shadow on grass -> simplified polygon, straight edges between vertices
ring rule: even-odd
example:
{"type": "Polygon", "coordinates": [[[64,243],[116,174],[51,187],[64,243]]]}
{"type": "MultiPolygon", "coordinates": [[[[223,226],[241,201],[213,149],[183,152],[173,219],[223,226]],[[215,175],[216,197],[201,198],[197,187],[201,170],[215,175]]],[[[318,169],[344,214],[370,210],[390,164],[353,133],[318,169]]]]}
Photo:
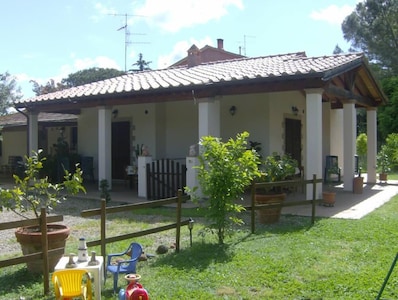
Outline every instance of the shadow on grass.
{"type": "Polygon", "coordinates": [[[217,244],[206,243],[194,243],[191,248],[184,249],[177,253],[171,253],[164,256],[158,258],[153,264],[155,266],[162,266],[164,265],[171,266],[178,269],[194,269],[203,270],[207,268],[210,264],[217,263],[226,263],[232,260],[234,255],[233,248],[226,244],[221,245],[217,244]]]}
{"type": "Polygon", "coordinates": [[[20,267],[19,269],[16,267],[10,267],[2,269],[2,275],[0,278],[0,299],[7,299],[3,296],[10,294],[18,294],[25,297],[25,299],[53,299],[53,296],[44,296],[43,276],[29,272],[26,267],[20,267]],[[25,294],[28,289],[30,291],[28,295],[25,294]]]}

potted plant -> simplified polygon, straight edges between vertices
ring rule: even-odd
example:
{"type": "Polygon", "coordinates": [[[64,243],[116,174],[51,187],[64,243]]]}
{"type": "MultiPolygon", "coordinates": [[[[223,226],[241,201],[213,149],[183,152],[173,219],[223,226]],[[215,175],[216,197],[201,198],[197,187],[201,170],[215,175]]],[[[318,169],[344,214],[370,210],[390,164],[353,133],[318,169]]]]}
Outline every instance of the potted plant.
{"type": "Polygon", "coordinates": [[[326,175],[325,181],[326,185],[326,189],[322,192],[323,196],[323,200],[322,202],[324,206],[326,206],[333,207],[335,203],[335,196],[336,194],[334,190],[333,192],[332,178],[331,174],[337,174],[338,172],[338,168],[340,168],[336,165],[332,166],[327,170],[326,175]]]}
{"type": "MultiPolygon", "coordinates": [[[[261,175],[259,179],[260,182],[277,182],[284,181],[293,177],[298,169],[298,162],[289,155],[287,154],[281,155],[275,152],[271,155],[266,157],[261,163],[260,169],[261,171],[261,175]]],[[[256,191],[255,198],[255,202],[258,204],[280,204],[284,202],[286,195],[281,186],[272,188],[271,190],[256,191]]],[[[259,223],[275,223],[279,221],[282,208],[278,207],[279,208],[267,208],[258,210],[259,223]]]]}
{"type": "Polygon", "coordinates": [[[377,156],[377,165],[380,171],[379,176],[379,180],[382,181],[386,182],[387,180],[387,175],[391,170],[392,161],[391,161],[389,156],[388,154],[388,150],[386,145],[382,145],[380,150],[377,156]]]}
{"type": "MultiPolygon", "coordinates": [[[[0,189],[0,210],[6,209],[14,212],[21,217],[27,219],[33,216],[39,219],[41,207],[46,207],[49,212],[60,202],[66,199],[67,195],[72,195],[76,194],[80,191],[85,192],[83,185],[82,172],[77,164],[75,172],[72,174],[65,170],[64,181],[60,183],[54,184],[50,182],[48,177],[40,177],[40,172],[43,167],[43,163],[46,158],[40,157],[41,149],[37,152],[33,152],[31,157],[26,156],[24,177],[20,177],[14,174],[15,186],[11,189],[0,189]]],[[[41,252],[41,235],[40,226],[25,226],[17,229],[15,233],[18,242],[20,242],[23,254],[27,254],[41,252]]],[[[59,224],[48,224],[47,229],[48,233],[49,249],[53,249],[65,247],[65,240],[69,235],[70,231],[69,227],[59,224]]],[[[37,273],[42,272],[42,262],[36,261],[28,264],[28,270],[37,273]]],[[[60,257],[50,257],[49,266],[51,271],[60,257]]]]}

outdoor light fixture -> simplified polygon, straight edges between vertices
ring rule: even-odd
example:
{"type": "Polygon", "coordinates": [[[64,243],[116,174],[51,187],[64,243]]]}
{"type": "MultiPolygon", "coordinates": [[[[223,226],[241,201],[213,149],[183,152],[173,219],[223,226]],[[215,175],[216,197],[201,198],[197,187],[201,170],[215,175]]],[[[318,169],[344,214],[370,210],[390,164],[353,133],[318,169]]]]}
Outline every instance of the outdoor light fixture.
{"type": "Polygon", "coordinates": [[[118,109],[114,109],[112,112],[113,118],[116,119],[118,115],[118,109]]]}
{"type": "Polygon", "coordinates": [[[188,224],[188,228],[190,232],[190,245],[192,248],[192,231],[194,224],[194,220],[191,218],[189,218],[188,224]]]}
{"type": "Polygon", "coordinates": [[[299,110],[298,109],[296,106],[292,106],[291,109],[293,114],[296,115],[297,115],[299,110]]]}
{"type": "Polygon", "coordinates": [[[235,115],[237,109],[236,106],[234,106],[234,105],[230,107],[229,111],[231,115],[231,116],[235,115]]]}

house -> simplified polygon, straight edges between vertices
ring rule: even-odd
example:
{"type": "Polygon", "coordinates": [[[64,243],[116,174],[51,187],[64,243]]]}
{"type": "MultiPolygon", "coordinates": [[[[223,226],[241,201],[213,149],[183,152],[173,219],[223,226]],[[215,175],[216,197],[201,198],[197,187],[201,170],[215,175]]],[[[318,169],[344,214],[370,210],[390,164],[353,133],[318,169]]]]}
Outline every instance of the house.
{"type": "Polygon", "coordinates": [[[191,66],[192,65],[218,61],[232,59],[243,58],[244,56],[230,52],[224,50],[224,43],[223,39],[217,39],[217,48],[207,45],[200,49],[196,45],[192,45],[188,51],[188,55],[182,59],[170,66],[171,67],[191,66]]]}
{"type": "MultiPolygon", "coordinates": [[[[14,105],[19,109],[26,109],[29,116],[29,149],[38,149],[38,112],[72,113],[77,115],[77,149],[80,154],[94,158],[95,177],[99,180],[105,179],[109,181],[124,178],[126,165],[137,165],[139,175],[141,171],[137,155],[144,144],[153,159],[168,158],[180,161],[187,161],[190,146],[198,143],[200,137],[208,135],[218,136],[225,140],[243,131],[250,132],[250,140],[262,143],[262,156],[275,152],[292,154],[304,168],[306,178],[311,179],[313,174],[322,179],[326,155],[338,155],[346,191],[352,191],[353,187],[356,128],[356,110],[361,108],[367,111],[368,159],[368,182],[376,182],[376,150],[376,108],[385,104],[387,100],[371,72],[364,54],[354,53],[316,57],[308,57],[302,52],[201,63],[191,56],[196,52],[188,51],[188,59],[192,64],[165,69],[145,71],[121,76],[19,101],[14,105]]],[[[307,198],[312,197],[311,190],[307,190],[307,198]]],[[[322,193],[322,187],[319,183],[318,193],[322,193]]],[[[139,177],[142,183],[146,177],[139,177]]]]}

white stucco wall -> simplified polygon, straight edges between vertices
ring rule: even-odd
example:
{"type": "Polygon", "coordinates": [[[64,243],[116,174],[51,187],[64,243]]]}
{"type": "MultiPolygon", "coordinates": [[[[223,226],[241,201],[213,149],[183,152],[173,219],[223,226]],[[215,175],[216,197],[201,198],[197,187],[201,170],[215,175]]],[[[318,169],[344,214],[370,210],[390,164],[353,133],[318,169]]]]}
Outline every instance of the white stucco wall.
{"type": "Polygon", "coordinates": [[[27,137],[25,128],[22,130],[5,131],[2,133],[3,137],[2,154],[1,161],[1,165],[8,165],[8,156],[20,156],[24,157],[27,153],[27,137]]]}

